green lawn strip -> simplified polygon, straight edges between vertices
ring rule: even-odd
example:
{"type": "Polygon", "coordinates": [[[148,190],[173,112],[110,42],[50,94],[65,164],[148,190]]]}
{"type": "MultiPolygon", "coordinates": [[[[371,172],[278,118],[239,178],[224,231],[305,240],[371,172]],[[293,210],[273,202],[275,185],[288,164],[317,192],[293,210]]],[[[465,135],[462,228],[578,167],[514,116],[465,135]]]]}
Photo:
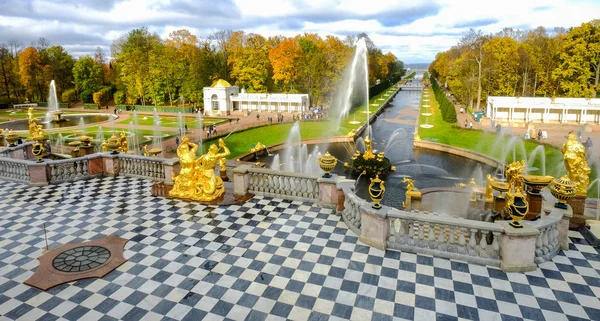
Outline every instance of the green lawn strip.
{"type": "MultiPolygon", "coordinates": [[[[0,119],[4,120],[15,119],[24,119],[28,117],[28,115],[27,110],[23,109],[7,109],[9,110],[4,110],[0,111],[0,119]]],[[[33,112],[35,118],[44,118],[48,112],[44,111],[40,111],[38,110],[33,112]]],[[[69,112],[63,112],[63,114],[80,114],[84,112],[75,112],[71,111],[69,112]]]]}
{"type": "MultiPolygon", "coordinates": [[[[161,127],[171,127],[175,128],[178,127],[177,121],[178,123],[177,117],[173,116],[160,116],[161,121],[160,123],[161,127]]],[[[154,126],[153,116],[149,115],[144,116],[138,115],[138,125],[145,126],[154,126]]],[[[218,118],[203,118],[203,123],[206,125],[216,124],[216,125],[228,122],[228,119],[218,118]]],[[[196,117],[184,117],[185,124],[190,128],[198,128],[198,122],[196,117]]],[[[118,122],[118,124],[128,124],[133,121],[132,117],[118,122]]]]}
{"type": "MultiPolygon", "coordinates": [[[[237,132],[235,132],[225,139],[225,143],[231,152],[230,158],[235,158],[250,151],[251,148],[258,142],[266,146],[282,143],[286,141],[293,124],[291,123],[268,125],[237,132]]],[[[300,123],[300,131],[301,139],[311,139],[323,137],[323,132],[325,132],[331,123],[323,121],[304,121],[300,123]]],[[[217,142],[215,139],[203,141],[204,151],[206,151],[210,145],[217,142]]]]}
{"type": "MultiPolygon", "coordinates": [[[[443,121],[438,104],[431,91],[429,96],[431,108],[420,108],[422,113],[427,109],[434,115],[427,118],[427,123],[433,125],[433,128],[419,128],[418,131],[421,138],[437,139],[437,142],[470,150],[490,156],[499,159],[502,157],[502,143],[506,146],[513,137],[507,136],[501,137],[495,134],[485,132],[478,130],[466,129],[454,124],[443,121]]],[[[545,174],[557,177],[567,174],[566,173],[562,160],[562,152],[557,148],[548,144],[543,144],[545,157],[545,174]]],[[[526,154],[531,156],[531,152],[541,144],[533,140],[524,140],[523,144],[526,154]]],[[[540,170],[530,172],[535,175],[540,175],[543,166],[541,157],[539,155],[534,158],[533,164],[527,164],[528,167],[534,167],[540,170]]],[[[518,143],[517,148],[515,152],[514,159],[519,160],[524,159],[527,161],[526,157],[520,149],[518,143]]],[[[508,163],[513,161],[513,154],[511,150],[506,157],[505,161],[508,163]]],[[[592,169],[589,181],[593,181],[597,176],[596,170],[592,169]]],[[[597,195],[597,186],[593,186],[589,193],[591,195],[597,195]]],[[[425,124],[426,116],[420,115],[419,120],[419,124],[425,124]]]]}

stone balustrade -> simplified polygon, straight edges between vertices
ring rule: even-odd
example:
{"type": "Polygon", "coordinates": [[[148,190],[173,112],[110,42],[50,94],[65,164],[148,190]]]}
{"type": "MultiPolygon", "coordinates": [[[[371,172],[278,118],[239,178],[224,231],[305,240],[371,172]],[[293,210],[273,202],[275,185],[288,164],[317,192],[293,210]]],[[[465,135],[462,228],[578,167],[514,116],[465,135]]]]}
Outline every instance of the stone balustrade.
{"type": "Polygon", "coordinates": [[[90,177],[89,167],[88,169],[89,157],[83,157],[79,158],[75,158],[60,160],[47,161],[48,171],[49,183],[52,184],[86,179],[90,177]]]}
{"type": "Polygon", "coordinates": [[[159,180],[161,181],[165,179],[165,170],[163,163],[166,159],[159,158],[125,154],[118,154],[119,162],[119,175],[131,176],[133,177],[146,178],[154,180],[159,180]]]}
{"type": "Polygon", "coordinates": [[[359,240],[366,244],[384,250],[391,249],[409,252],[427,254],[437,257],[461,260],[472,263],[497,266],[508,272],[521,272],[535,270],[538,264],[552,259],[559,251],[568,249],[568,229],[571,210],[561,210],[553,208],[553,204],[545,205],[545,208],[552,208],[551,212],[537,221],[523,221],[524,228],[513,228],[508,221],[484,222],[455,217],[438,215],[434,213],[412,212],[403,211],[385,206],[380,209],[372,209],[372,203],[362,199],[355,194],[351,183],[343,186],[337,185],[343,193],[341,197],[343,206],[337,208],[343,220],[352,231],[359,235],[359,240]]]}
{"type": "Polygon", "coordinates": [[[13,181],[26,184],[30,182],[30,177],[29,164],[32,162],[23,160],[7,158],[2,157],[0,160],[0,178],[7,180],[13,181]]]}
{"type": "Polygon", "coordinates": [[[500,254],[499,237],[505,231],[503,227],[495,223],[474,221],[465,219],[443,216],[438,216],[434,214],[422,214],[391,209],[387,213],[389,226],[388,241],[388,247],[403,251],[428,254],[434,256],[461,260],[480,264],[500,266],[500,254]]]}
{"type": "Polygon", "coordinates": [[[353,191],[353,184],[351,185],[342,187],[342,192],[343,190],[345,196],[343,210],[341,211],[341,215],[343,220],[349,228],[351,230],[355,233],[360,235],[361,221],[361,213],[360,208],[368,203],[367,201],[357,196],[353,191]]]}
{"type": "Polygon", "coordinates": [[[248,168],[249,178],[248,192],[253,194],[274,197],[279,197],[293,200],[312,201],[319,201],[319,189],[317,180],[319,176],[289,172],[282,172],[269,169],[257,168],[248,168]]]}

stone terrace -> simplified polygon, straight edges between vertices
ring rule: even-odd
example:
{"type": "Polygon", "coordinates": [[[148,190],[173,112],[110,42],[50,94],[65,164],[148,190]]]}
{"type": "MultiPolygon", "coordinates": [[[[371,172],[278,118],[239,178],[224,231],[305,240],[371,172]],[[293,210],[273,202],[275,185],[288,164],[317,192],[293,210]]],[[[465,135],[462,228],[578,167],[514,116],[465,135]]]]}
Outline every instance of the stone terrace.
{"type": "Polygon", "coordinates": [[[242,320],[520,320],[600,320],[600,253],[576,233],[570,232],[570,250],[560,254],[531,273],[505,273],[498,269],[423,255],[378,250],[362,244],[331,209],[320,208],[310,203],[262,197],[256,197],[243,204],[224,207],[209,207],[194,203],[150,196],[151,181],[135,178],[115,177],[36,187],[0,181],[0,320],[7,320],[242,320]],[[38,268],[38,258],[45,245],[42,223],[47,225],[50,247],[115,235],[131,240],[126,245],[125,257],[128,261],[102,279],[88,279],[62,285],[44,292],[23,284],[38,268]]]}

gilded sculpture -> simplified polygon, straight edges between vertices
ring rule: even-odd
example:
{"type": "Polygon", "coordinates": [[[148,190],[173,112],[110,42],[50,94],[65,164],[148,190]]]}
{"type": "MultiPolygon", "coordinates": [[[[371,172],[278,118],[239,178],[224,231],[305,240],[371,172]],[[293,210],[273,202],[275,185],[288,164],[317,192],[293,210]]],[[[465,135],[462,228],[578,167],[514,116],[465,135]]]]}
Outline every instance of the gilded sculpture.
{"type": "Polygon", "coordinates": [[[128,152],[128,144],[126,135],[124,131],[121,131],[119,139],[119,146],[120,144],[119,151],[126,153],[128,152]]]}
{"type": "Polygon", "coordinates": [[[419,199],[420,199],[421,195],[421,193],[414,185],[414,180],[410,178],[406,177],[402,180],[402,182],[407,184],[406,188],[407,190],[405,194],[405,200],[402,204],[405,210],[410,209],[412,203],[412,199],[413,197],[419,199]]]}
{"type": "Polygon", "coordinates": [[[577,195],[586,195],[588,186],[590,181],[588,175],[590,174],[591,170],[586,161],[586,148],[578,141],[577,136],[573,133],[569,133],[567,142],[563,143],[562,149],[564,164],[569,176],[570,180],[576,183],[577,195]]]}
{"type": "Polygon", "coordinates": [[[225,190],[222,178],[215,174],[215,170],[218,162],[222,159],[230,155],[230,151],[226,146],[223,139],[219,139],[218,144],[212,144],[207,153],[196,159],[196,153],[198,149],[198,145],[190,142],[188,137],[184,136],[181,143],[177,149],[177,154],[179,158],[181,166],[181,170],[177,176],[173,176],[174,187],[169,193],[170,197],[184,198],[199,201],[203,201],[208,202],[216,200],[224,194],[225,190]],[[223,152],[218,151],[223,148],[223,152]]]}
{"type": "Polygon", "coordinates": [[[493,200],[493,192],[492,181],[496,178],[492,179],[490,174],[486,174],[486,179],[485,198],[487,202],[492,202],[493,200]]]}
{"type": "Polygon", "coordinates": [[[518,192],[522,193],[524,190],[524,180],[522,174],[525,169],[525,159],[520,161],[516,161],[508,165],[506,169],[505,174],[506,179],[509,186],[508,192],[510,196],[511,193],[515,194],[518,192]]]}
{"type": "Polygon", "coordinates": [[[365,151],[363,155],[363,159],[366,160],[373,159],[375,158],[375,154],[374,156],[372,146],[372,142],[369,138],[369,136],[366,136],[365,140],[364,138],[365,146],[365,151]]]}

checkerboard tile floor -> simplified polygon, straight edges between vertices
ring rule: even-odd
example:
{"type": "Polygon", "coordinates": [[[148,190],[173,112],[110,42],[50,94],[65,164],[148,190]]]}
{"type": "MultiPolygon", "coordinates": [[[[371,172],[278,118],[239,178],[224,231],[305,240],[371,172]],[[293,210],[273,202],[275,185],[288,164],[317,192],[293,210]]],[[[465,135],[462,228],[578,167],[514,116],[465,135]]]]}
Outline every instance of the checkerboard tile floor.
{"type": "Polygon", "coordinates": [[[117,177],[41,187],[28,187],[14,183],[0,181],[0,320],[286,320],[554,320],[600,320],[600,254],[576,233],[570,234],[570,249],[530,274],[505,273],[498,269],[428,256],[390,251],[384,252],[364,245],[330,209],[322,209],[313,204],[257,196],[240,206],[210,207],[188,202],[153,197],[149,194],[151,182],[135,178],[117,177]],[[94,239],[112,234],[130,239],[124,255],[129,261],[102,279],[88,279],[59,286],[44,292],[23,284],[38,267],[37,258],[44,247],[43,222],[47,229],[50,247],[94,239]]]}

